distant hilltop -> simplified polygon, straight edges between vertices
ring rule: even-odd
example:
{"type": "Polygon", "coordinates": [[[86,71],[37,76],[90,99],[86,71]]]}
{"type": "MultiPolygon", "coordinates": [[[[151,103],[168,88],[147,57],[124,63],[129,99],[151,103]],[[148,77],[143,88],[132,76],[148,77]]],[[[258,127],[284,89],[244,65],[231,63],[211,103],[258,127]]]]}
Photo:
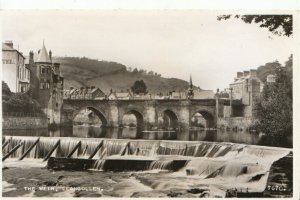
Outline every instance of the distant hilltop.
{"type": "MultiPolygon", "coordinates": [[[[65,78],[64,88],[68,89],[72,87],[76,88],[94,86],[100,88],[104,93],[108,94],[112,88],[115,91],[128,91],[136,80],[142,80],[146,83],[148,91],[153,94],[162,93],[169,93],[170,91],[183,92],[187,90],[189,86],[188,82],[184,80],[175,78],[167,78],[161,77],[161,75],[155,72],[151,71],[148,72],[142,69],[133,69],[117,62],[101,61],[84,57],[81,58],[77,57],[53,57],[54,61],[61,64],[61,71],[65,78]]],[[[275,61],[262,65],[257,68],[257,77],[264,83],[268,74],[275,74],[275,69],[281,64],[275,61]]],[[[200,86],[194,89],[201,90],[200,86]]],[[[210,89],[216,89],[215,87],[210,89]]]]}
{"type": "Polygon", "coordinates": [[[127,91],[133,85],[136,80],[142,80],[146,83],[148,91],[153,94],[160,93],[168,93],[171,91],[186,91],[189,86],[188,82],[180,79],[174,78],[167,78],[161,77],[161,75],[155,72],[151,71],[148,72],[142,69],[132,69],[121,64],[116,62],[100,61],[83,57],[84,58],[74,57],[54,57],[54,61],[61,64],[61,71],[65,78],[64,88],[67,89],[71,87],[77,88],[84,87],[92,86],[99,87],[105,93],[109,93],[111,89],[118,91],[127,91]]]}

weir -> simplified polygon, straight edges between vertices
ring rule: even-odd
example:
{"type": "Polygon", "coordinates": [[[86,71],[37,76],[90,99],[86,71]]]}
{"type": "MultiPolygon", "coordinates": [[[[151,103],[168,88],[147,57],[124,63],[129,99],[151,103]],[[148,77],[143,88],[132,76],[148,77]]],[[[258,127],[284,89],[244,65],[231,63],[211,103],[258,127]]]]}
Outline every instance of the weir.
{"type": "Polygon", "coordinates": [[[226,183],[226,187],[236,187],[237,183],[253,192],[261,192],[265,189],[270,169],[273,163],[289,154],[292,149],[229,143],[223,143],[199,141],[170,141],[115,139],[87,138],[45,137],[4,136],[3,141],[3,155],[10,159],[18,159],[23,158],[23,162],[27,159],[42,159],[46,160],[50,158],[47,165],[55,169],[61,168],[67,170],[68,166],[73,170],[78,166],[83,170],[89,169],[107,171],[136,171],[159,170],[165,170],[172,172],[173,176],[185,177],[188,176],[193,179],[198,179],[205,184],[214,183],[222,184],[226,183]],[[18,149],[11,153],[19,145],[18,149]]]}

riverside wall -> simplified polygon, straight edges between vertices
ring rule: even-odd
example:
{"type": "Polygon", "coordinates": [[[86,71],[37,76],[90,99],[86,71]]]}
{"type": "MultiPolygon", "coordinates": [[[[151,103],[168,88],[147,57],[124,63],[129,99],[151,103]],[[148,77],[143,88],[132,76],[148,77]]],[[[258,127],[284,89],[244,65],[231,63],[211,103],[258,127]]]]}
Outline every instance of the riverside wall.
{"type": "Polygon", "coordinates": [[[243,130],[247,130],[256,123],[256,119],[252,117],[221,117],[223,118],[218,118],[218,128],[223,129],[230,129],[243,130]]]}
{"type": "Polygon", "coordinates": [[[46,117],[25,117],[7,116],[3,116],[2,121],[2,129],[7,129],[5,130],[14,129],[32,129],[47,128],[48,126],[48,121],[46,117]]]}

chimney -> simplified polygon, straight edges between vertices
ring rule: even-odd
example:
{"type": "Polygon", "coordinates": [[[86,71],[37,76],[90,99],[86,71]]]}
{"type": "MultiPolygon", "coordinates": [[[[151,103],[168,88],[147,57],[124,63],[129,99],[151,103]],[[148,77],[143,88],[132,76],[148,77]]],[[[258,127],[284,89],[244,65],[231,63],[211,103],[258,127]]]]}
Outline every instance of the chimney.
{"type": "Polygon", "coordinates": [[[244,71],[243,74],[244,76],[248,76],[249,75],[249,71],[244,71]]]}
{"type": "Polygon", "coordinates": [[[13,42],[11,41],[5,41],[5,44],[10,47],[13,48],[13,42]]]}
{"type": "Polygon", "coordinates": [[[250,72],[250,77],[257,77],[257,70],[253,69],[251,69],[250,72]]]}
{"type": "Polygon", "coordinates": [[[29,64],[33,64],[34,60],[34,55],[33,51],[30,51],[29,54],[29,64]]]}
{"type": "Polygon", "coordinates": [[[241,78],[243,76],[243,72],[237,72],[237,78],[241,78]]]}
{"type": "Polygon", "coordinates": [[[52,59],[52,51],[50,49],[49,53],[49,57],[51,61],[52,59]]]}

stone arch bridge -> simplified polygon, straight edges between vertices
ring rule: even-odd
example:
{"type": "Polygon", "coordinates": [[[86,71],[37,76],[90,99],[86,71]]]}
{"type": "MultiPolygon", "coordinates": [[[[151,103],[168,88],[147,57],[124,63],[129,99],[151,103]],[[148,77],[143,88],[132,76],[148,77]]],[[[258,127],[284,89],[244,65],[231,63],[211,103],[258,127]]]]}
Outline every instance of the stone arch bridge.
{"type": "Polygon", "coordinates": [[[102,125],[109,127],[119,127],[124,123],[122,122],[124,114],[134,114],[137,120],[137,126],[145,130],[149,130],[159,126],[160,119],[166,116],[169,118],[171,126],[174,128],[182,129],[186,129],[190,127],[192,118],[196,113],[200,113],[206,121],[206,127],[213,128],[217,127],[217,116],[222,115],[223,110],[219,100],[213,99],[203,99],[199,100],[193,99],[177,100],[175,99],[147,100],[87,100],[66,99],[64,100],[60,115],[60,126],[72,126],[75,117],[82,109],[87,108],[93,111],[102,121],[102,125]]]}

